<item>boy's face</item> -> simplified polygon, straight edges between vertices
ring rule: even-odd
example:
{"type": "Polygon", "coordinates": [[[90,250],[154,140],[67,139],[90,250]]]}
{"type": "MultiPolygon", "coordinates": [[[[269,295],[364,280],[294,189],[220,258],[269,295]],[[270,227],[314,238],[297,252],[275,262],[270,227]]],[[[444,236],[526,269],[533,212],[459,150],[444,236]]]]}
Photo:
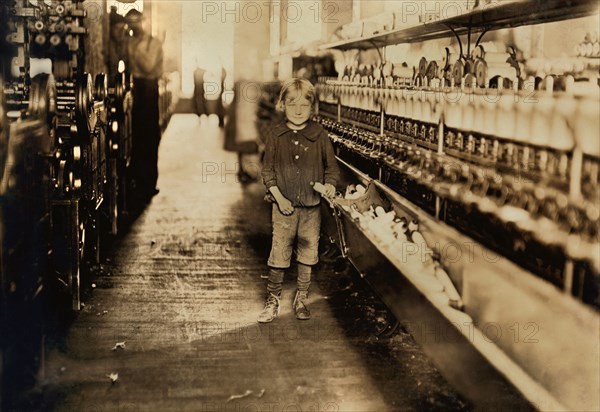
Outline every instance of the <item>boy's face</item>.
{"type": "Polygon", "coordinates": [[[311,113],[311,102],[298,91],[294,91],[290,91],[285,99],[285,114],[288,121],[296,126],[300,126],[304,124],[309,120],[311,113]]]}

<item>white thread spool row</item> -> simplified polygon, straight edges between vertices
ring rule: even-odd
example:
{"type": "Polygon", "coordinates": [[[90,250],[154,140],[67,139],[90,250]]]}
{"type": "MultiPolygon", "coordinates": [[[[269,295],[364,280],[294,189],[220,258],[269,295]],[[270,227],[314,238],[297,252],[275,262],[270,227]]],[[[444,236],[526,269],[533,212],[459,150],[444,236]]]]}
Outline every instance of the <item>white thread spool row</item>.
{"type": "Polygon", "coordinates": [[[474,104],[471,101],[472,95],[468,94],[462,94],[459,101],[459,104],[461,108],[461,129],[468,131],[473,131],[475,126],[475,118],[481,114],[476,111],[474,104]]]}
{"type": "Polygon", "coordinates": [[[405,115],[406,110],[405,101],[405,94],[406,90],[404,89],[398,89],[397,92],[397,101],[396,99],[397,105],[397,111],[399,116],[401,116],[405,115]]]}
{"type": "Polygon", "coordinates": [[[474,108],[474,110],[477,114],[473,120],[473,125],[472,130],[481,133],[485,133],[486,128],[485,121],[486,121],[485,117],[486,103],[484,100],[483,95],[479,94],[469,94],[467,99],[474,108]]]}
{"type": "Polygon", "coordinates": [[[407,104],[405,96],[404,92],[403,94],[402,92],[398,98],[398,116],[403,117],[407,117],[407,104]]]}
{"type": "MultiPolygon", "coordinates": [[[[462,109],[459,103],[460,100],[456,100],[452,101],[447,101],[444,108],[445,112],[445,123],[448,127],[453,128],[460,128],[462,123],[462,109]]],[[[466,98],[463,94],[462,98],[466,98]]]]}
{"type": "Polygon", "coordinates": [[[440,117],[440,101],[441,93],[428,93],[427,96],[428,105],[430,112],[430,122],[435,124],[439,123],[440,117]]]}
{"type": "Polygon", "coordinates": [[[515,123],[515,129],[513,137],[516,141],[522,142],[526,141],[530,134],[531,128],[531,114],[533,107],[536,104],[524,98],[514,103],[515,115],[516,122],[515,123]]]}
{"type": "Polygon", "coordinates": [[[387,104],[388,109],[388,113],[392,114],[390,115],[398,116],[398,95],[401,94],[401,91],[397,89],[391,89],[390,92],[390,97],[387,104]]]}
{"type": "Polygon", "coordinates": [[[570,123],[573,121],[577,105],[575,99],[569,96],[566,96],[561,98],[555,99],[554,106],[554,112],[552,115],[550,128],[551,132],[549,137],[548,146],[559,151],[568,151],[572,150],[575,141],[570,123]]]}
{"type": "Polygon", "coordinates": [[[421,122],[423,121],[423,102],[421,98],[422,96],[422,92],[418,92],[417,94],[413,96],[413,119],[414,119],[421,122]]]}
{"type": "Polygon", "coordinates": [[[573,123],[576,145],[582,149],[583,153],[596,157],[600,157],[600,144],[598,140],[598,130],[600,130],[600,118],[598,115],[598,100],[585,98],[578,101],[573,123]]]}
{"type": "Polygon", "coordinates": [[[431,97],[432,93],[423,93],[421,97],[422,103],[421,102],[422,108],[422,116],[423,122],[431,123],[434,122],[433,117],[433,110],[431,101],[431,97]]]}
{"type": "Polygon", "coordinates": [[[407,93],[405,97],[405,117],[410,119],[414,119],[414,110],[413,103],[414,95],[414,91],[410,91],[410,93],[407,93]]]}
{"type": "Polygon", "coordinates": [[[503,138],[510,139],[514,137],[516,125],[516,110],[514,106],[514,96],[511,94],[502,94],[497,104],[496,117],[496,135],[503,138]]]}
{"type": "Polygon", "coordinates": [[[392,90],[390,89],[386,89],[385,97],[383,101],[383,108],[386,114],[389,115],[395,115],[395,113],[393,113],[393,102],[394,100],[392,94],[392,90]]]}
{"type": "MultiPolygon", "coordinates": [[[[491,94],[491,98],[487,98],[487,95],[478,96],[479,100],[479,106],[482,111],[484,121],[483,122],[483,133],[492,136],[497,136],[496,120],[497,100],[497,95],[491,94]]],[[[498,90],[492,90],[491,93],[495,93],[498,90]]]]}
{"type": "Polygon", "coordinates": [[[547,96],[540,96],[537,102],[533,106],[531,121],[531,128],[529,138],[529,143],[539,146],[548,146],[549,142],[549,138],[552,133],[551,126],[552,128],[552,119],[555,100],[553,97],[547,96]]]}

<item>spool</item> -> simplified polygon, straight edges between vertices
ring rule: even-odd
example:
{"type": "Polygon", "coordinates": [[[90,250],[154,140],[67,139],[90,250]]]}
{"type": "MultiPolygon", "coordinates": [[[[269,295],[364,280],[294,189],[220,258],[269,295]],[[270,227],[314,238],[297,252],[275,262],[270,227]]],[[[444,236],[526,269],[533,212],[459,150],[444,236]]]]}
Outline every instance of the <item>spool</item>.
{"type": "Polygon", "coordinates": [[[50,38],[50,44],[53,46],[59,46],[62,41],[61,37],[57,34],[53,34],[50,38]]]}
{"type": "Polygon", "coordinates": [[[472,89],[476,87],[477,85],[477,80],[474,74],[469,73],[467,74],[466,74],[462,81],[462,86],[466,89],[472,89]]]}
{"type": "Polygon", "coordinates": [[[531,118],[531,127],[529,143],[540,146],[548,146],[549,138],[552,133],[551,127],[552,125],[552,121],[551,117],[555,116],[554,109],[554,98],[549,96],[545,97],[540,96],[537,102],[534,106],[531,118]]]}
{"type": "Polygon", "coordinates": [[[422,117],[423,121],[429,123],[433,123],[437,121],[433,118],[434,113],[434,107],[431,101],[430,96],[426,96],[424,100],[423,102],[422,100],[422,117]]]}
{"type": "Polygon", "coordinates": [[[528,76],[523,82],[522,86],[522,90],[526,91],[527,92],[532,92],[536,89],[536,85],[535,78],[532,76],[528,76]]]}
{"type": "Polygon", "coordinates": [[[554,87],[554,83],[555,81],[554,76],[546,76],[546,77],[542,79],[539,85],[539,90],[546,91],[546,94],[550,95],[553,93],[554,87]]]}
{"type": "Polygon", "coordinates": [[[600,130],[600,118],[598,115],[598,100],[593,98],[587,98],[578,101],[574,122],[575,139],[577,144],[585,154],[596,157],[600,157],[600,146],[598,143],[598,138],[597,131],[600,130]]]}
{"type": "Polygon", "coordinates": [[[480,115],[475,109],[474,105],[469,101],[469,96],[462,96],[459,103],[461,107],[461,129],[466,131],[470,131],[474,130],[475,118],[480,115]]]}
{"type": "Polygon", "coordinates": [[[474,107],[474,113],[476,113],[473,119],[473,131],[481,133],[486,133],[487,128],[486,121],[486,113],[487,107],[490,103],[485,100],[485,96],[480,94],[476,94],[471,96],[473,100],[472,106],[474,107]]]}
{"type": "Polygon", "coordinates": [[[462,126],[462,112],[461,108],[458,103],[452,102],[447,102],[445,109],[445,123],[447,127],[454,128],[458,128],[462,126]]]}
{"type": "Polygon", "coordinates": [[[514,96],[511,94],[503,94],[498,103],[498,110],[496,112],[496,128],[497,136],[500,137],[510,139],[514,137],[516,123],[514,103],[514,96]]]}
{"type": "Polygon", "coordinates": [[[498,77],[509,79],[512,81],[516,80],[517,76],[517,72],[515,68],[507,65],[501,66],[491,66],[487,65],[487,71],[488,85],[491,78],[492,79],[498,77]]]}
{"type": "Polygon", "coordinates": [[[45,44],[46,40],[46,36],[43,34],[40,33],[36,35],[34,39],[35,43],[36,43],[41,46],[45,44]]]}
{"type": "Polygon", "coordinates": [[[386,62],[382,67],[381,71],[383,76],[386,77],[392,76],[393,66],[391,62],[386,62]]]}
{"type": "Polygon", "coordinates": [[[576,107],[576,100],[571,97],[564,97],[556,100],[554,107],[554,112],[551,119],[551,132],[549,139],[548,146],[554,149],[565,152],[572,150],[574,143],[574,137],[569,124],[570,120],[574,118],[576,107]]]}
{"type": "Polygon", "coordinates": [[[531,112],[534,105],[527,101],[527,99],[520,99],[514,103],[515,117],[516,121],[515,123],[514,134],[513,139],[517,141],[525,141],[530,134],[531,128],[531,112]]]}

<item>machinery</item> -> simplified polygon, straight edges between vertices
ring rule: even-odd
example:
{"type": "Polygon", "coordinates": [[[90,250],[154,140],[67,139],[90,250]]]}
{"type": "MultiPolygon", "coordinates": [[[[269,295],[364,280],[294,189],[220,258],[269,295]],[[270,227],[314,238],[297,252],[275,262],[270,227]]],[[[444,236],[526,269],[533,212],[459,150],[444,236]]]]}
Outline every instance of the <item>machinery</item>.
{"type": "Polygon", "coordinates": [[[44,1],[10,0],[0,4],[1,34],[0,152],[0,284],[1,376],[11,376],[2,385],[2,402],[8,405],[15,388],[30,387],[34,381],[43,351],[44,328],[57,314],[80,310],[83,273],[100,263],[101,239],[105,233],[117,235],[119,219],[127,210],[127,177],[132,141],[131,106],[131,82],[128,75],[121,73],[114,79],[106,79],[102,62],[90,62],[86,47],[88,33],[84,1],[44,1]],[[98,70],[95,75],[85,70],[98,70]]]}
{"type": "Polygon", "coordinates": [[[450,383],[476,404],[488,408],[489,399],[502,399],[502,405],[553,410],[598,408],[599,397],[586,395],[585,386],[598,384],[597,332],[600,306],[600,228],[598,120],[599,73],[597,60],[579,57],[557,61],[523,61],[511,45],[481,40],[491,30],[592,15],[599,10],[594,2],[580,1],[567,10],[562,2],[526,0],[470,11],[458,16],[322,46],[344,51],[378,49],[381,60],[372,64],[351,62],[337,78],[322,77],[317,85],[319,109],[314,119],[327,130],[346,173],[346,184],[373,186],[394,206],[390,211],[361,215],[334,202],[324,219],[330,237],[397,317],[408,322],[410,331],[450,383]],[[418,222],[428,253],[447,272],[461,299],[460,309],[445,302],[410,263],[404,246],[412,246],[384,224],[387,215],[393,212],[400,220],[389,223],[401,227],[404,222],[418,222]],[[449,45],[439,50],[439,59],[393,63],[385,60],[387,45],[453,37],[459,40],[452,53],[449,45]],[[522,395],[525,403],[506,395],[507,387],[522,395]],[[543,329],[543,339],[530,339],[543,329]],[[479,32],[479,37],[473,45],[471,34],[479,32]]]}

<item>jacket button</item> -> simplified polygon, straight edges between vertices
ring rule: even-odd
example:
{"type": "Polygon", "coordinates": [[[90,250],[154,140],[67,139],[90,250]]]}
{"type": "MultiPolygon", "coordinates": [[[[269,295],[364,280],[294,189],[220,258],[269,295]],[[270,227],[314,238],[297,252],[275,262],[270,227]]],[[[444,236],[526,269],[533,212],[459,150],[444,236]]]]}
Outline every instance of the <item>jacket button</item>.
{"type": "Polygon", "coordinates": [[[295,155],[294,158],[294,159],[298,160],[299,159],[299,155],[295,155]]]}

